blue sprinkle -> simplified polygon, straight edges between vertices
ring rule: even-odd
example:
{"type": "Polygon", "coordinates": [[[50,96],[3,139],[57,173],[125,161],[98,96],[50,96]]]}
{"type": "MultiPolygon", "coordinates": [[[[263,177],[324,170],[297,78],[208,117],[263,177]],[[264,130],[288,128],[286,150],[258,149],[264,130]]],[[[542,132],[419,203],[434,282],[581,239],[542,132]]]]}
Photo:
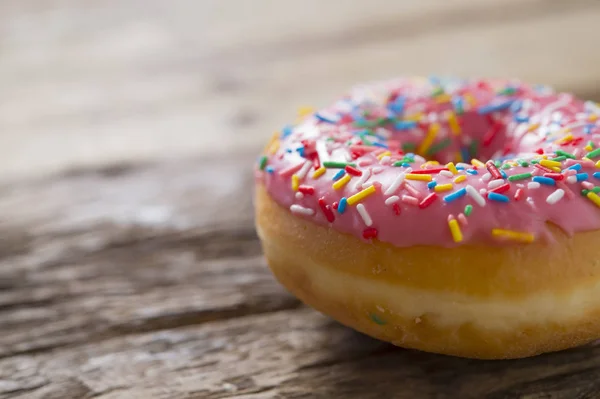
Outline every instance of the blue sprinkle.
{"type": "Polygon", "coordinates": [[[406,162],[405,162],[401,165],[404,167],[411,167],[411,164],[406,162]]]}
{"type": "Polygon", "coordinates": [[[265,169],[267,173],[272,174],[274,173],[274,169],[273,166],[267,166],[265,169]]]}
{"type": "Polygon", "coordinates": [[[500,172],[504,179],[507,179],[508,177],[505,171],[504,170],[500,170],[500,172]]]}
{"type": "Polygon", "coordinates": [[[599,179],[600,179],[600,172],[595,172],[594,174],[593,172],[593,177],[599,179]]]}
{"type": "Polygon", "coordinates": [[[532,180],[541,184],[553,186],[556,184],[554,179],[548,177],[538,176],[534,176],[532,180]]]}
{"type": "Polygon", "coordinates": [[[488,199],[499,202],[505,202],[505,203],[509,202],[509,198],[507,196],[493,192],[489,192],[488,195],[488,199]]]}
{"type": "Polygon", "coordinates": [[[510,99],[497,104],[491,104],[481,107],[477,110],[480,115],[483,115],[498,111],[504,110],[510,107],[515,100],[510,99]]]}
{"type": "Polygon", "coordinates": [[[373,146],[375,146],[387,149],[388,147],[387,145],[382,143],[376,142],[372,142],[373,146]]]}
{"type": "Polygon", "coordinates": [[[510,111],[514,113],[516,113],[520,111],[522,107],[523,101],[521,100],[515,100],[510,106],[510,111]]]}
{"type": "Polygon", "coordinates": [[[456,169],[461,171],[466,169],[465,168],[464,166],[463,166],[456,166],[456,169]]]}
{"type": "Polygon", "coordinates": [[[466,173],[470,174],[471,175],[476,175],[478,174],[477,170],[472,169],[468,169],[467,171],[466,169],[466,173]]]}
{"type": "Polygon", "coordinates": [[[570,169],[578,171],[581,170],[582,167],[581,164],[575,164],[573,165],[568,167],[567,169],[570,169]]]}
{"type": "Polygon", "coordinates": [[[463,110],[464,106],[464,102],[463,98],[459,96],[456,96],[452,98],[452,103],[456,111],[463,110]]]}
{"type": "Polygon", "coordinates": [[[514,117],[514,121],[518,123],[528,123],[530,118],[526,116],[516,115],[514,117]]]}
{"type": "Polygon", "coordinates": [[[437,184],[437,182],[436,181],[432,181],[427,183],[427,187],[430,189],[433,189],[437,184]]]}
{"type": "Polygon", "coordinates": [[[417,122],[415,121],[399,121],[395,123],[395,128],[399,130],[407,130],[415,128],[417,126],[417,122]]]}
{"type": "Polygon", "coordinates": [[[337,209],[340,214],[342,214],[345,212],[347,205],[347,201],[346,197],[344,197],[339,201],[338,208],[339,209],[337,209]]]}
{"type": "Polygon", "coordinates": [[[339,117],[335,116],[325,115],[321,113],[316,113],[315,116],[318,120],[329,123],[334,124],[338,122],[339,121],[339,117]]]}
{"type": "Polygon", "coordinates": [[[345,174],[346,173],[344,169],[340,169],[335,175],[334,174],[333,181],[336,181],[342,178],[345,174]]]}
{"type": "Polygon", "coordinates": [[[287,148],[286,151],[287,153],[291,153],[294,151],[290,148],[287,148]]]}
{"type": "Polygon", "coordinates": [[[575,175],[577,179],[578,182],[587,180],[589,176],[588,173],[579,173],[575,175]]]}
{"type": "Polygon", "coordinates": [[[406,99],[404,96],[398,96],[392,103],[388,104],[388,109],[397,114],[402,113],[405,105],[406,99]]]}
{"type": "Polygon", "coordinates": [[[592,128],[596,125],[592,124],[589,124],[584,126],[584,133],[587,134],[591,134],[591,132],[592,128]]]}
{"type": "Polygon", "coordinates": [[[297,150],[300,156],[304,158],[305,156],[305,148],[303,147],[299,147],[297,150]]]}
{"type": "Polygon", "coordinates": [[[406,153],[405,156],[412,158],[414,158],[415,154],[411,152],[410,153],[406,153]]]}
{"type": "Polygon", "coordinates": [[[471,158],[469,150],[467,147],[462,147],[460,150],[463,160],[467,161],[471,158]]]}
{"type": "Polygon", "coordinates": [[[287,125],[283,127],[282,132],[281,138],[284,139],[291,135],[293,131],[293,127],[291,125],[287,125]]]}
{"type": "Polygon", "coordinates": [[[452,202],[459,198],[460,198],[466,195],[466,190],[465,188],[461,188],[455,192],[448,195],[444,197],[444,201],[447,202],[452,202]]]}

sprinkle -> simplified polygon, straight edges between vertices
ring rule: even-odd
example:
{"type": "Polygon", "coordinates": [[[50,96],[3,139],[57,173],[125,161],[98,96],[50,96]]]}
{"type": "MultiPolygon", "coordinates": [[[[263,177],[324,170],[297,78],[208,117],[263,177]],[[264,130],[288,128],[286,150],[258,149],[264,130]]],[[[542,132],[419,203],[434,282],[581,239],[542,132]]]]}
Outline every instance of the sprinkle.
{"type": "Polygon", "coordinates": [[[455,136],[457,136],[461,134],[461,129],[459,124],[455,113],[449,110],[448,115],[448,122],[450,129],[455,136]]]}
{"type": "Polygon", "coordinates": [[[545,159],[540,161],[540,164],[549,168],[556,167],[560,167],[561,165],[561,163],[557,161],[545,160],[545,159]]]}
{"type": "Polygon", "coordinates": [[[444,170],[440,172],[440,175],[448,178],[452,178],[453,176],[452,172],[444,170]]]}
{"type": "Polygon", "coordinates": [[[393,203],[393,210],[395,215],[398,216],[401,214],[401,209],[399,205],[400,204],[395,203],[394,205],[393,203]]]}
{"type": "Polygon", "coordinates": [[[420,199],[421,195],[420,191],[407,182],[405,182],[404,188],[413,196],[420,199]]]}
{"type": "Polygon", "coordinates": [[[293,191],[298,191],[299,185],[299,179],[298,175],[294,174],[293,176],[292,174],[292,180],[291,178],[292,183],[292,187],[293,191]]]}
{"type": "Polygon", "coordinates": [[[595,165],[596,168],[600,168],[600,160],[596,162],[595,165]]]}
{"type": "Polygon", "coordinates": [[[587,153],[586,156],[588,158],[595,158],[599,156],[600,156],[600,148],[598,148],[592,151],[587,153]]]}
{"type": "Polygon", "coordinates": [[[352,206],[357,203],[376,192],[376,189],[374,185],[371,185],[371,186],[350,197],[347,199],[348,205],[352,206]]]}
{"type": "Polygon", "coordinates": [[[529,182],[527,186],[528,189],[537,189],[541,187],[540,183],[538,182],[529,182]]]}
{"type": "Polygon", "coordinates": [[[419,203],[418,199],[414,197],[406,195],[403,195],[401,199],[402,201],[403,202],[412,205],[418,205],[419,203]]]}
{"type": "Polygon", "coordinates": [[[397,196],[392,196],[385,200],[385,204],[388,206],[389,206],[399,201],[401,199],[397,196]]]}
{"type": "Polygon", "coordinates": [[[360,190],[369,178],[371,176],[372,170],[373,169],[367,169],[360,178],[356,184],[355,187],[356,190],[360,190]]]}
{"type": "Polygon", "coordinates": [[[384,151],[384,152],[378,155],[377,158],[377,159],[381,161],[383,158],[388,157],[392,155],[390,151],[384,151]]]}
{"type": "Polygon", "coordinates": [[[315,171],[312,176],[313,179],[317,179],[323,175],[326,171],[326,169],[325,167],[321,167],[315,171]]]}
{"type": "Polygon", "coordinates": [[[429,148],[433,142],[438,133],[440,129],[440,125],[437,123],[432,123],[429,128],[428,132],[426,136],[420,144],[417,150],[417,153],[422,154],[426,154],[429,148]]]}
{"type": "Polygon", "coordinates": [[[595,186],[590,182],[586,181],[582,181],[584,182],[581,182],[581,186],[586,189],[591,190],[593,190],[595,186]]]}
{"type": "Polygon", "coordinates": [[[467,192],[466,188],[462,188],[452,193],[447,195],[443,198],[445,202],[447,202],[449,203],[454,201],[466,195],[468,193],[467,192]]]}
{"type": "Polygon", "coordinates": [[[349,174],[355,176],[360,176],[364,173],[363,172],[350,165],[348,165],[345,167],[345,171],[349,174]]]}
{"type": "Polygon", "coordinates": [[[485,205],[485,200],[483,196],[473,187],[471,185],[467,185],[465,188],[467,192],[467,193],[479,206],[484,207],[485,205]]]}
{"type": "Polygon", "coordinates": [[[363,204],[358,204],[357,206],[357,210],[364,222],[368,227],[372,226],[372,220],[368,212],[363,204]]]}
{"type": "Polygon", "coordinates": [[[481,180],[485,182],[490,180],[492,177],[493,176],[489,173],[484,173],[486,174],[482,175],[481,180]]]}
{"type": "Polygon", "coordinates": [[[432,180],[432,176],[428,174],[420,174],[410,173],[405,175],[405,178],[408,180],[427,181],[427,182],[432,180]]]}
{"type": "Polygon", "coordinates": [[[385,192],[384,194],[386,195],[390,195],[394,193],[400,186],[404,181],[405,177],[405,173],[400,173],[395,179],[385,192]]]}
{"type": "Polygon", "coordinates": [[[498,194],[503,193],[509,190],[510,188],[510,184],[508,183],[506,183],[489,190],[489,192],[498,194]]]}
{"type": "Polygon", "coordinates": [[[502,185],[505,184],[503,179],[495,179],[497,180],[493,180],[488,183],[488,188],[493,189],[502,185]]]}
{"type": "Polygon", "coordinates": [[[581,181],[587,180],[589,176],[588,173],[579,173],[575,175],[576,177],[576,181],[580,182],[581,181]]]}
{"type": "Polygon", "coordinates": [[[342,214],[345,212],[347,205],[347,199],[346,197],[342,197],[338,205],[338,209],[337,209],[340,214],[342,214]]]}
{"type": "Polygon", "coordinates": [[[453,239],[456,243],[460,242],[463,240],[463,236],[459,225],[458,224],[457,220],[452,217],[448,220],[448,225],[453,239]]]}
{"type": "Polygon", "coordinates": [[[449,162],[446,166],[450,172],[454,175],[458,174],[458,169],[457,171],[456,167],[453,162],[449,162]]]}
{"type": "Polygon", "coordinates": [[[427,208],[430,204],[434,202],[437,197],[437,195],[434,191],[434,193],[431,193],[422,200],[419,204],[419,208],[423,209],[427,208]]]}
{"type": "MultiPolygon", "coordinates": [[[[378,230],[374,228],[368,228],[363,231],[363,238],[369,240],[367,239],[377,238],[378,234],[378,230]]],[[[380,320],[381,319],[376,319],[377,315],[372,314],[372,319],[378,324],[384,324],[386,323],[380,320]]]]}
{"type": "Polygon", "coordinates": [[[428,183],[427,182],[427,187],[428,189],[432,189],[436,187],[437,186],[437,182],[436,181],[432,181],[428,183]]]}
{"type": "Polygon", "coordinates": [[[600,207],[600,197],[595,193],[591,191],[586,194],[586,197],[592,201],[596,206],[600,207]]]}
{"type": "Polygon", "coordinates": [[[446,183],[448,184],[443,184],[437,185],[434,187],[434,191],[437,192],[449,191],[453,189],[453,185],[450,183],[446,183]]]}
{"type": "Polygon", "coordinates": [[[341,169],[345,169],[345,167],[349,165],[349,166],[356,167],[356,164],[352,163],[342,162],[328,161],[323,162],[323,164],[325,168],[341,169]]]}
{"type": "Polygon", "coordinates": [[[313,164],[311,161],[306,161],[300,170],[297,174],[299,179],[301,179],[301,180],[305,178],[308,172],[311,168],[313,164]]]}
{"type": "Polygon", "coordinates": [[[275,168],[274,170],[273,166],[267,166],[265,169],[266,172],[270,174],[273,174],[275,172],[275,168]]]}
{"type": "Polygon", "coordinates": [[[298,214],[309,216],[311,216],[315,213],[313,209],[303,207],[295,204],[290,206],[291,213],[298,214]]]}
{"type": "Polygon", "coordinates": [[[515,181],[527,179],[532,177],[532,173],[526,172],[528,173],[523,173],[514,175],[509,177],[508,180],[512,182],[513,181],[515,181]]]}
{"type": "Polygon", "coordinates": [[[507,196],[493,192],[489,192],[488,195],[488,199],[498,202],[502,202],[506,203],[509,202],[509,198],[507,196]]]}
{"type": "Polygon", "coordinates": [[[340,170],[334,175],[332,180],[335,181],[339,180],[340,179],[346,175],[346,173],[344,169],[340,170]]]}
{"type": "Polygon", "coordinates": [[[502,179],[502,175],[496,166],[493,161],[487,161],[485,164],[486,167],[489,172],[494,179],[502,179]]]}
{"type": "Polygon", "coordinates": [[[534,241],[534,235],[530,233],[525,232],[521,232],[510,230],[499,229],[495,228],[497,229],[492,229],[492,236],[499,238],[503,238],[512,240],[526,243],[530,243],[534,241]]]}
{"type": "Polygon", "coordinates": [[[476,167],[481,168],[485,167],[485,164],[475,158],[474,157],[471,161],[471,164],[476,167]]]}
{"type": "Polygon", "coordinates": [[[280,171],[279,174],[282,177],[289,177],[296,173],[297,172],[303,167],[304,163],[305,162],[303,162],[296,165],[294,165],[280,171]]]}
{"type": "Polygon", "coordinates": [[[400,122],[396,122],[394,125],[397,130],[407,130],[415,128],[417,126],[417,122],[415,121],[398,121],[400,122]]]}
{"type": "Polygon", "coordinates": [[[464,182],[467,178],[465,175],[462,175],[458,176],[452,181],[457,184],[460,183],[464,182]]]}
{"type": "Polygon", "coordinates": [[[550,178],[541,176],[534,176],[532,180],[541,184],[554,186],[556,184],[554,180],[550,178]]]}
{"type": "Polygon", "coordinates": [[[575,156],[569,153],[559,149],[555,151],[557,155],[564,156],[567,158],[573,159],[577,158],[575,156]]]}
{"type": "Polygon", "coordinates": [[[514,197],[515,201],[519,201],[524,196],[524,192],[522,188],[518,188],[514,195],[514,197]]]}
{"type": "Polygon", "coordinates": [[[298,191],[306,195],[313,195],[315,191],[314,187],[311,186],[301,185],[298,187],[298,191]]]}
{"type": "Polygon", "coordinates": [[[352,176],[349,174],[345,174],[344,177],[343,177],[335,182],[332,186],[334,190],[338,190],[342,188],[351,180],[352,176]]]}
{"type": "Polygon", "coordinates": [[[597,179],[600,179],[600,172],[594,172],[592,176],[597,179]]]}
{"type": "Polygon", "coordinates": [[[268,161],[268,159],[266,156],[262,156],[259,162],[259,169],[263,171],[266,166],[268,161]]]}
{"type": "Polygon", "coordinates": [[[334,115],[328,114],[322,111],[319,112],[315,114],[315,116],[319,121],[335,124],[339,122],[340,118],[336,115],[334,115]]]}
{"type": "Polygon", "coordinates": [[[468,226],[468,221],[464,214],[462,213],[460,213],[457,218],[460,224],[464,226],[468,226]]]}
{"type": "Polygon", "coordinates": [[[471,215],[473,209],[472,204],[471,206],[470,204],[465,206],[464,213],[467,217],[471,215]]]}
{"type": "Polygon", "coordinates": [[[497,104],[491,104],[481,107],[478,109],[478,113],[482,115],[488,114],[494,112],[501,111],[509,108],[512,104],[514,100],[511,99],[497,104]]]}
{"type": "Polygon", "coordinates": [[[566,192],[562,189],[558,189],[555,191],[547,197],[546,202],[550,204],[554,204],[558,202],[561,198],[562,199],[565,193],[566,192]]]}
{"type": "Polygon", "coordinates": [[[325,216],[329,223],[333,223],[335,220],[335,216],[332,210],[332,209],[331,205],[327,205],[324,197],[323,197],[318,200],[318,203],[325,216]]]}

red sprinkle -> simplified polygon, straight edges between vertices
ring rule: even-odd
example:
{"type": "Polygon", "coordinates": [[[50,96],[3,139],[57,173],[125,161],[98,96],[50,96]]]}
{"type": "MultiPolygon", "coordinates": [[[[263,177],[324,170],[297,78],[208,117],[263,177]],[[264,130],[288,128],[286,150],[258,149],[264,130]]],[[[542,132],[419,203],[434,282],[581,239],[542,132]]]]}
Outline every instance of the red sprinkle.
{"type": "Polygon", "coordinates": [[[534,168],[535,167],[543,171],[548,173],[552,173],[553,171],[550,169],[543,166],[539,164],[534,164],[534,168]]]}
{"type": "Polygon", "coordinates": [[[564,180],[565,176],[563,174],[559,173],[544,173],[543,177],[548,177],[553,179],[556,181],[564,180]]]}
{"type": "Polygon", "coordinates": [[[397,216],[401,214],[401,209],[398,203],[394,203],[393,206],[393,210],[395,214],[396,216],[397,214],[397,216]]]}
{"type": "Polygon", "coordinates": [[[363,231],[363,238],[368,239],[376,238],[378,235],[378,230],[374,228],[368,228],[363,231]]]}
{"type": "Polygon", "coordinates": [[[424,169],[414,170],[409,173],[413,174],[437,174],[441,172],[442,171],[447,171],[450,169],[446,168],[442,167],[443,168],[436,168],[424,169]]]}
{"type": "Polygon", "coordinates": [[[301,185],[298,187],[298,191],[306,195],[312,195],[315,193],[315,189],[311,186],[301,185]]]}
{"type": "Polygon", "coordinates": [[[487,161],[486,164],[485,163],[487,169],[494,179],[503,179],[503,176],[495,165],[493,161],[487,161]]]}
{"type": "Polygon", "coordinates": [[[544,150],[541,148],[537,148],[539,149],[535,150],[536,153],[542,155],[544,154],[544,150]]]}
{"type": "Polygon", "coordinates": [[[524,194],[523,189],[519,188],[517,190],[514,195],[514,199],[517,201],[521,199],[522,198],[524,194]]]}
{"type": "Polygon", "coordinates": [[[490,192],[499,193],[497,194],[503,193],[509,190],[510,189],[510,185],[509,183],[505,183],[505,184],[499,186],[494,188],[494,189],[489,190],[488,193],[490,192]]]}
{"type": "Polygon", "coordinates": [[[351,175],[356,176],[362,176],[363,172],[349,165],[348,164],[345,168],[346,172],[351,175]]]}
{"type": "Polygon", "coordinates": [[[331,206],[326,204],[325,201],[324,197],[323,197],[319,199],[318,203],[320,207],[325,215],[328,221],[328,222],[333,223],[335,220],[335,216],[332,210],[331,206]]]}
{"type": "Polygon", "coordinates": [[[419,208],[424,209],[426,208],[434,202],[438,196],[437,195],[434,191],[433,193],[431,193],[422,200],[419,204],[419,208]]]}
{"type": "Polygon", "coordinates": [[[337,211],[338,209],[339,204],[337,201],[332,204],[333,209],[337,211]]]}

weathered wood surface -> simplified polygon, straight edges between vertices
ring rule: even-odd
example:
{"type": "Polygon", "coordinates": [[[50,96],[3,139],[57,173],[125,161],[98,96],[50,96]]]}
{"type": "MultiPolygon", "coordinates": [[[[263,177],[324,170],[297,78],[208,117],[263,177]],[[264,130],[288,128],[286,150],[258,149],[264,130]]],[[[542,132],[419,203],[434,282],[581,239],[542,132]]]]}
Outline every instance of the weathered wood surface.
{"type": "Polygon", "coordinates": [[[128,0],[3,0],[0,11],[0,399],[13,398],[337,398],[600,398],[600,346],[591,346],[519,361],[481,362],[406,351],[362,336],[303,306],[277,284],[265,266],[253,228],[251,163],[261,143],[303,103],[321,104],[354,82],[406,73],[514,76],[552,84],[600,100],[597,22],[600,18],[600,3],[596,0],[549,1],[529,0],[320,1],[128,0]]]}

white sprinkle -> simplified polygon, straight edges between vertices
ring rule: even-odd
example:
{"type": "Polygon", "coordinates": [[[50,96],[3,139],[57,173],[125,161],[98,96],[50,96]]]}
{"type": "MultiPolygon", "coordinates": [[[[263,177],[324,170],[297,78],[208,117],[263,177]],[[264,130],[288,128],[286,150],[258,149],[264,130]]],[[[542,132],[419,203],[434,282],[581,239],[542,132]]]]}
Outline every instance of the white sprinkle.
{"type": "Polygon", "coordinates": [[[385,204],[388,206],[393,204],[399,201],[401,199],[397,196],[392,196],[385,200],[385,204]]]}
{"type": "Polygon", "coordinates": [[[400,173],[396,178],[394,181],[384,193],[386,195],[390,195],[394,193],[400,186],[404,181],[405,177],[405,173],[400,173]]]}
{"type": "Polygon", "coordinates": [[[418,199],[414,197],[407,195],[403,195],[402,198],[402,202],[413,205],[418,205],[419,203],[418,199]]]}
{"type": "Polygon", "coordinates": [[[383,165],[385,165],[390,163],[391,157],[389,156],[385,156],[380,160],[380,164],[383,165]]]}
{"type": "Polygon", "coordinates": [[[461,225],[462,224],[464,226],[468,226],[468,222],[467,219],[463,213],[460,213],[457,218],[461,225]]]}
{"type": "Polygon", "coordinates": [[[300,180],[304,179],[306,175],[312,166],[313,164],[312,162],[307,160],[300,170],[297,174],[297,175],[300,180]]]}
{"type": "Polygon", "coordinates": [[[448,178],[452,178],[453,176],[452,172],[444,170],[442,171],[440,171],[440,175],[441,175],[448,178]]]}
{"type": "Polygon", "coordinates": [[[414,158],[417,163],[424,163],[426,161],[423,157],[419,155],[415,155],[414,158]]]}
{"type": "Polygon", "coordinates": [[[497,179],[493,180],[488,183],[488,187],[489,189],[493,189],[500,186],[504,184],[504,180],[502,179],[497,179]]]}
{"type": "Polygon", "coordinates": [[[569,178],[568,176],[566,180],[567,182],[568,183],[573,184],[577,182],[577,177],[575,176],[569,176],[569,178]]]}
{"type": "Polygon", "coordinates": [[[361,190],[363,185],[369,178],[371,174],[371,168],[364,170],[362,175],[355,185],[355,189],[357,190],[361,190]]]}
{"type": "Polygon", "coordinates": [[[290,206],[291,213],[298,214],[309,216],[310,216],[314,215],[315,211],[312,209],[303,207],[295,204],[290,206]]]}
{"type": "Polygon", "coordinates": [[[473,166],[472,165],[461,162],[456,164],[456,167],[461,167],[465,169],[469,169],[473,166]]]}
{"type": "Polygon", "coordinates": [[[381,173],[383,170],[383,168],[379,167],[376,167],[372,168],[372,173],[375,174],[381,173]]]}
{"type": "Polygon", "coordinates": [[[561,198],[562,199],[565,193],[566,192],[562,189],[558,189],[555,191],[547,197],[546,202],[550,204],[554,204],[558,202],[561,198]]]}
{"type": "Polygon", "coordinates": [[[524,188],[525,186],[525,185],[521,183],[518,183],[516,184],[517,188],[524,188]]]}
{"type": "Polygon", "coordinates": [[[485,181],[489,181],[491,178],[492,177],[490,173],[484,173],[486,174],[482,175],[481,180],[485,181]]]}
{"type": "Polygon", "coordinates": [[[487,190],[483,188],[482,187],[479,191],[479,192],[482,196],[486,194],[487,192],[487,190]]]}
{"type": "Polygon", "coordinates": [[[357,210],[364,222],[368,227],[372,226],[372,220],[364,205],[363,204],[359,204],[356,206],[357,210]]]}
{"type": "Polygon", "coordinates": [[[540,188],[541,184],[538,182],[529,182],[527,186],[530,189],[536,189],[540,188]]]}
{"type": "Polygon", "coordinates": [[[526,200],[529,205],[534,209],[536,209],[535,202],[534,204],[533,198],[529,197],[528,196],[526,200]]]}
{"type": "Polygon", "coordinates": [[[480,195],[478,191],[472,186],[470,185],[465,186],[467,193],[479,206],[484,207],[486,203],[484,197],[480,195]]]}
{"type": "Polygon", "coordinates": [[[297,193],[295,195],[296,199],[300,200],[304,198],[304,194],[301,192],[296,192],[297,193]]]}
{"type": "Polygon", "coordinates": [[[372,164],[373,162],[373,160],[371,159],[363,159],[358,162],[358,166],[361,167],[367,166],[372,164]]]}

